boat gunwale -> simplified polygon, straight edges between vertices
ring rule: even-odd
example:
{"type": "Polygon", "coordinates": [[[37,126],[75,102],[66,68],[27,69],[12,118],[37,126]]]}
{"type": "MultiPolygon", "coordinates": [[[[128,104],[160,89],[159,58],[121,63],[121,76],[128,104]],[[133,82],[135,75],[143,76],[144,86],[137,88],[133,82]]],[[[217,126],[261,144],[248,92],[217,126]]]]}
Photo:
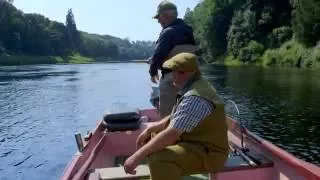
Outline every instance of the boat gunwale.
{"type": "MultiPolygon", "coordinates": [[[[92,132],[92,135],[88,141],[84,141],[84,147],[83,152],[81,152],[77,151],[75,155],[73,155],[72,159],[69,161],[60,178],[61,180],[68,179],[74,179],[74,178],[79,172],[82,167],[83,169],[83,165],[89,160],[84,160],[84,164],[82,164],[80,168],[75,170],[74,168],[80,163],[81,159],[81,158],[88,150],[89,147],[92,146],[91,152],[88,152],[89,154],[89,159],[92,155],[92,151],[99,147],[101,148],[103,144],[99,146],[99,144],[103,143],[105,142],[101,140],[105,137],[105,134],[101,133],[102,132],[101,129],[103,125],[103,120],[102,119],[98,120],[96,125],[92,132]],[[94,143],[91,139],[95,138],[99,141],[95,141],[98,143],[94,143]]],[[[93,160],[92,158],[92,161],[89,163],[91,164],[93,160]]]]}
{"type": "MultiPolygon", "coordinates": [[[[309,180],[315,179],[320,180],[320,167],[315,167],[318,168],[319,172],[317,172],[310,168],[304,166],[309,163],[305,161],[294,156],[292,153],[288,152],[267,140],[255,134],[246,128],[245,127],[243,132],[246,136],[244,140],[244,142],[248,141],[255,144],[262,147],[260,148],[264,150],[265,150],[272,154],[274,157],[278,158],[293,168],[309,180]]],[[[227,117],[228,127],[229,131],[234,134],[240,136],[241,132],[241,126],[239,122],[238,122],[234,119],[228,116],[225,117],[227,117]]]]}

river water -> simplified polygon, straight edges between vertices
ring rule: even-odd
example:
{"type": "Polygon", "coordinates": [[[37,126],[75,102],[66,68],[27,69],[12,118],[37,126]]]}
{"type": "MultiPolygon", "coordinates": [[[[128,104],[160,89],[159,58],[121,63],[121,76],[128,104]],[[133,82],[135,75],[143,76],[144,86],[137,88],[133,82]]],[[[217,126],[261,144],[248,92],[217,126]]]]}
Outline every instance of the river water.
{"type": "MultiPolygon", "coordinates": [[[[10,180],[15,179],[41,179],[54,180],[59,178],[64,168],[76,150],[74,133],[78,132],[85,133],[95,127],[97,120],[107,111],[130,111],[136,108],[150,108],[149,97],[151,90],[151,84],[148,74],[148,68],[147,64],[131,63],[111,63],[109,64],[66,65],[55,65],[23,66],[0,67],[0,179],[10,180]]],[[[265,69],[254,67],[231,67],[208,65],[202,68],[204,74],[216,88],[224,100],[232,100],[238,105],[242,119],[250,130],[301,158],[310,162],[320,165],[320,81],[320,72],[309,70],[275,68],[265,69]]]]}

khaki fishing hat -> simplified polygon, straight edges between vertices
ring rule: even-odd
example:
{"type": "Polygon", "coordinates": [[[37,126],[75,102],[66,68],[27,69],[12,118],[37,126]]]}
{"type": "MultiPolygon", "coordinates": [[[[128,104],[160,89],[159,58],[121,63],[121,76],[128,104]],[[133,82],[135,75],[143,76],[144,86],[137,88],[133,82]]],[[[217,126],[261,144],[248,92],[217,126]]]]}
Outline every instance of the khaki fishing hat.
{"type": "Polygon", "coordinates": [[[174,10],[177,11],[177,6],[173,3],[171,1],[165,0],[163,1],[158,5],[157,12],[155,16],[152,18],[156,18],[155,19],[159,17],[160,13],[162,13],[168,11],[174,10]]]}
{"type": "Polygon", "coordinates": [[[165,68],[177,71],[188,72],[200,72],[198,60],[197,56],[195,54],[186,52],[182,52],[174,56],[168,60],[164,62],[163,67],[164,68],[165,68]]]}

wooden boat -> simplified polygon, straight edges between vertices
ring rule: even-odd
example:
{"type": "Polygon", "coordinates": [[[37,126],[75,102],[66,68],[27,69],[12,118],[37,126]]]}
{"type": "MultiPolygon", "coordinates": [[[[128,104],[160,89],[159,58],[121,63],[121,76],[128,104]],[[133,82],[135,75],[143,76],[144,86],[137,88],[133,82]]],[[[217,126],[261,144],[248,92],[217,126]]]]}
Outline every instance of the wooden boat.
{"type": "MultiPolygon", "coordinates": [[[[138,174],[134,175],[126,174],[122,166],[126,158],[136,151],[136,137],[146,128],[159,119],[157,115],[156,109],[145,109],[137,112],[105,115],[102,119],[98,121],[97,127],[83,139],[76,135],[78,150],[65,169],[60,179],[63,180],[76,180],[139,179],[147,179],[150,177],[147,162],[144,162],[136,168],[138,174]],[[119,122],[118,124],[113,122],[119,122]]],[[[184,177],[184,179],[194,179],[229,180],[237,179],[238,180],[320,180],[320,167],[304,161],[295,157],[289,153],[256,135],[249,131],[232,118],[227,117],[229,131],[228,133],[230,145],[230,154],[223,170],[217,173],[200,174],[184,177]]]]}

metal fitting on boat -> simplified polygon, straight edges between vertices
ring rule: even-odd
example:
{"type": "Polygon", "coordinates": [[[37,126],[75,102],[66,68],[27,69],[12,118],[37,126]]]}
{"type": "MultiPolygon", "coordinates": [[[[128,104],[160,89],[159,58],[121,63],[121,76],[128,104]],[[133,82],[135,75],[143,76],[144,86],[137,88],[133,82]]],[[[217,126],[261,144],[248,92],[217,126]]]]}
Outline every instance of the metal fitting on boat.
{"type": "Polygon", "coordinates": [[[92,133],[93,132],[88,131],[87,130],[87,134],[84,138],[84,141],[89,141],[90,137],[91,139],[92,133]]]}
{"type": "Polygon", "coordinates": [[[76,133],[75,136],[76,141],[79,153],[80,152],[82,152],[84,148],[82,139],[81,134],[82,133],[76,133]]]}
{"type": "Polygon", "coordinates": [[[142,116],[140,119],[142,123],[147,123],[149,120],[150,119],[146,116],[142,116]]]}

